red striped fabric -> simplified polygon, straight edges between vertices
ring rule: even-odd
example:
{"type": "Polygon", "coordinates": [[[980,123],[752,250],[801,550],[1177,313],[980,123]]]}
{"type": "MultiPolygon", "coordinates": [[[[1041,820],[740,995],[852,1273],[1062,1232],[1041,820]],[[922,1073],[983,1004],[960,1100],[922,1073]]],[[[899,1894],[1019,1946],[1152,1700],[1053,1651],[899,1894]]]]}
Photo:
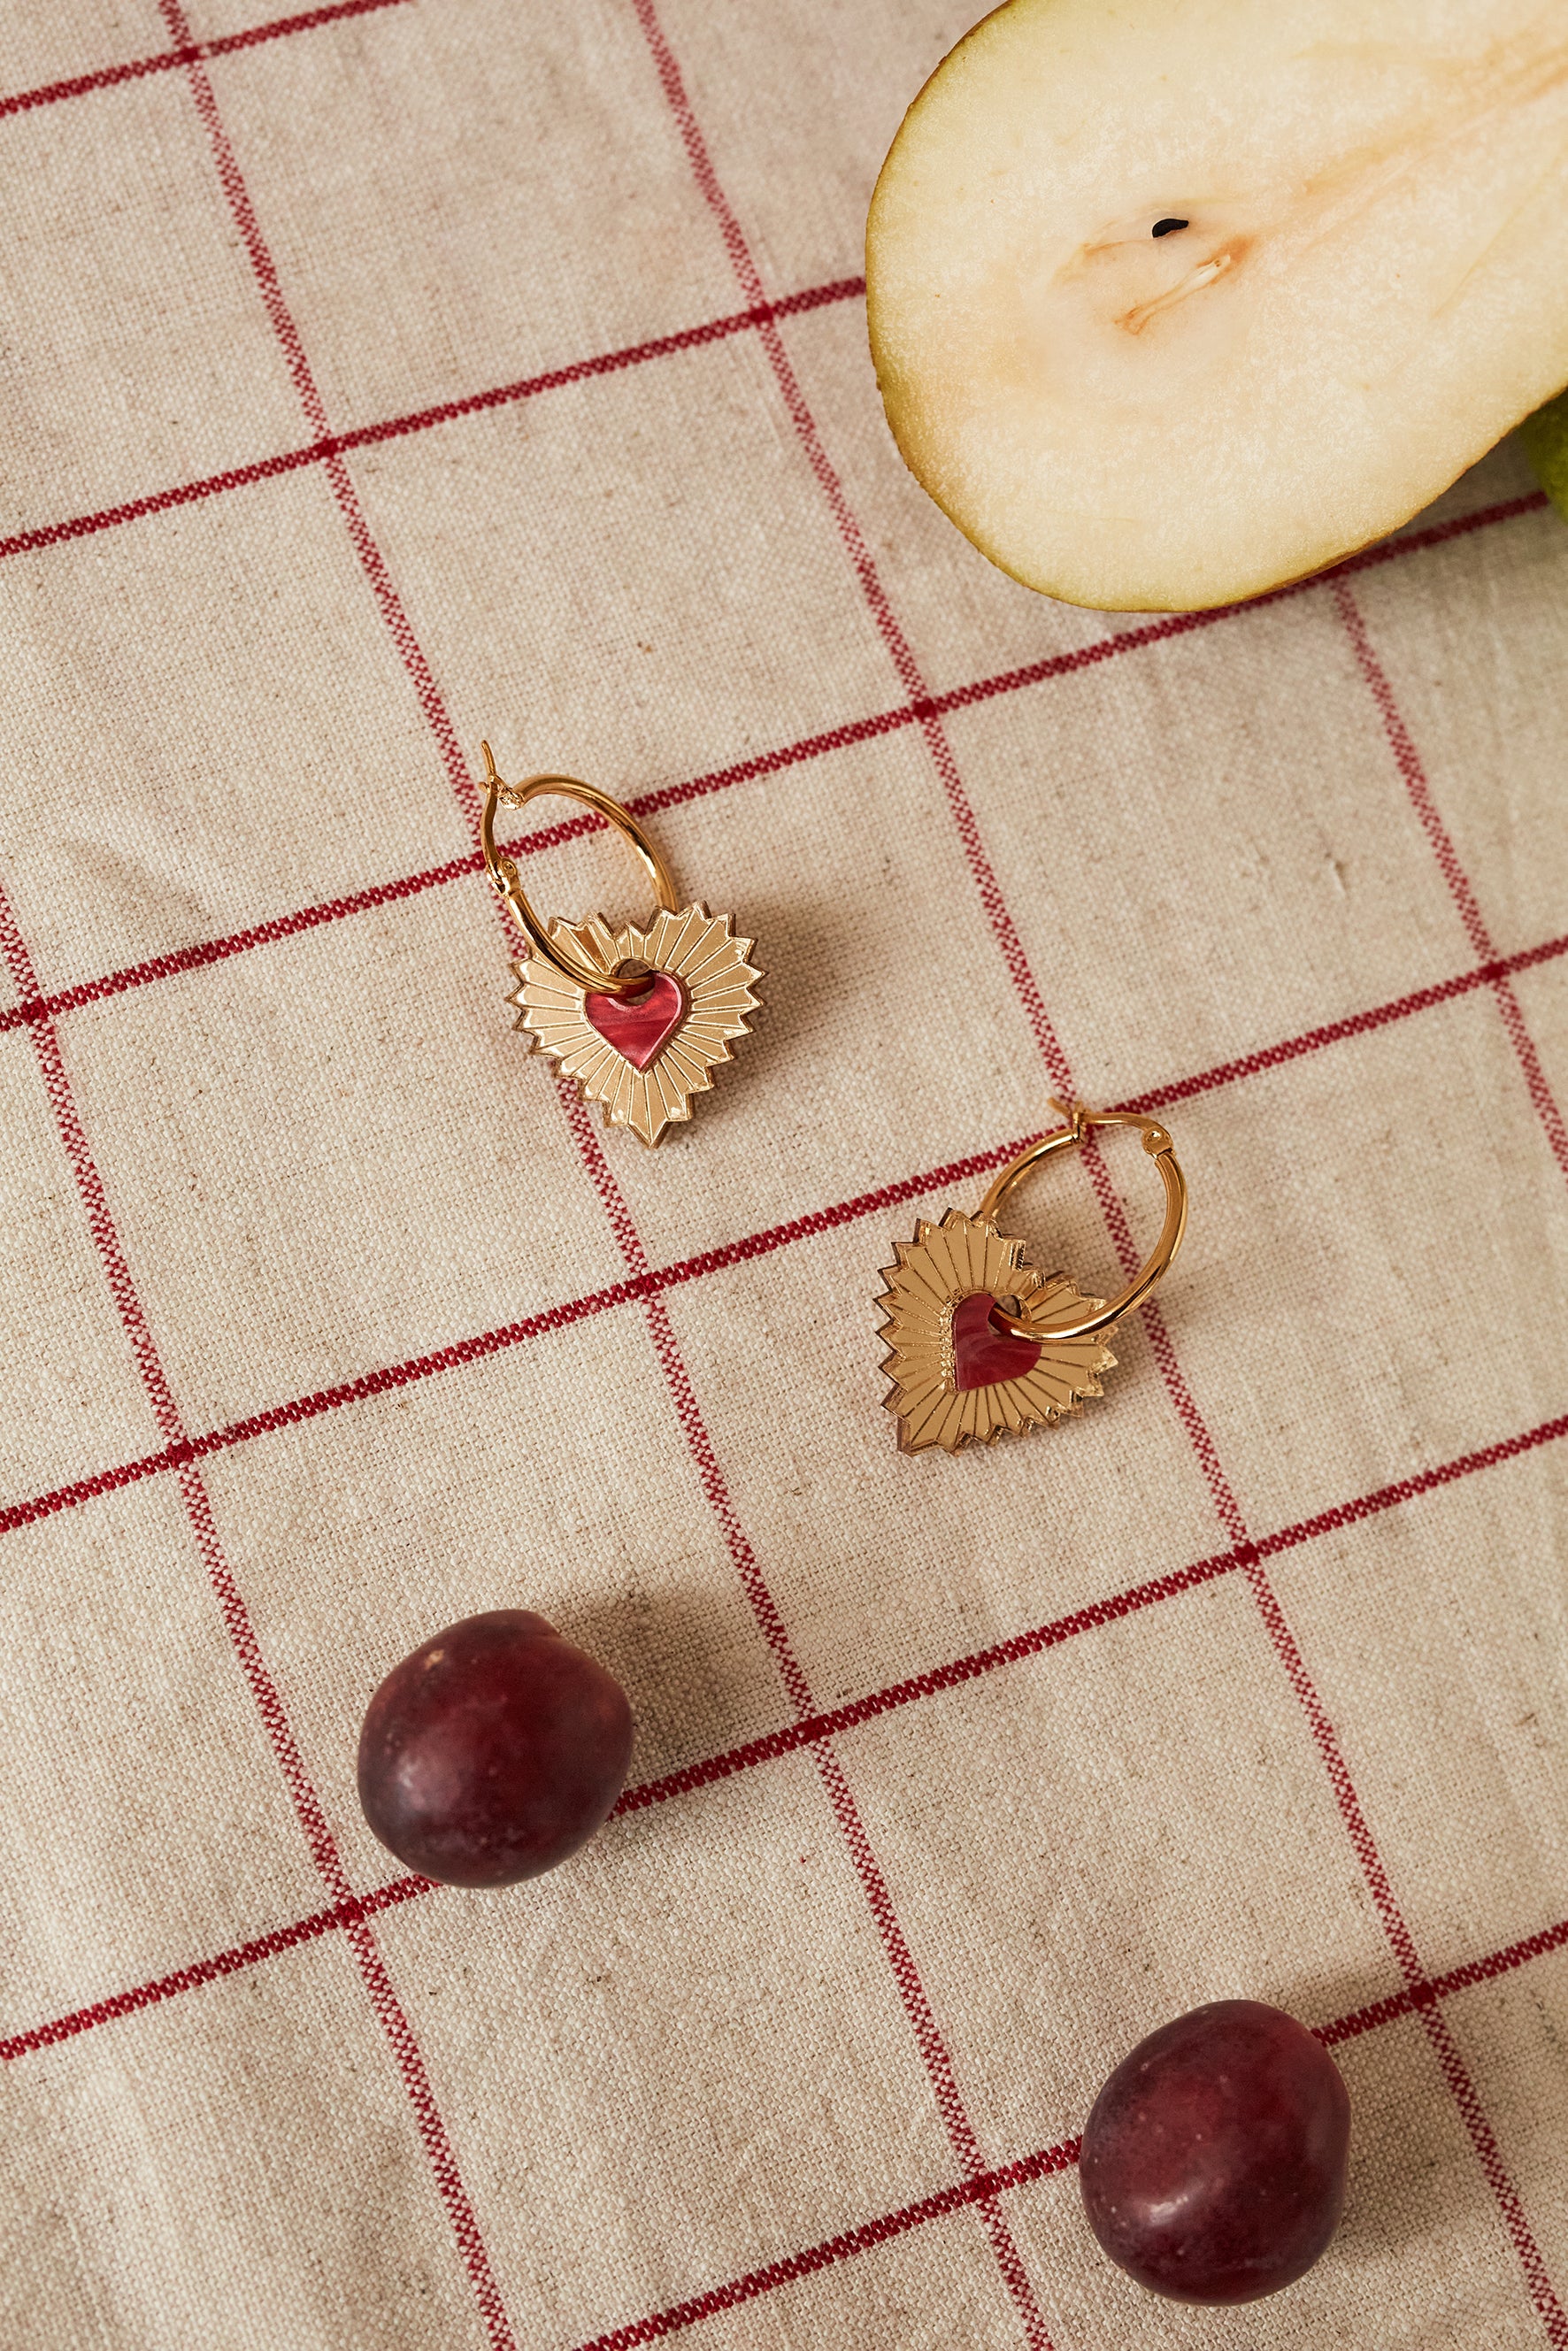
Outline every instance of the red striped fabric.
{"type": "MultiPolygon", "coordinates": [[[[16,1866],[36,1847],[42,1924],[18,1939],[1,2052],[37,2105],[16,2192],[71,2230],[33,2232],[15,2305],[29,2339],[224,2339],[256,2308],[288,2336],[619,2350],[701,2327],[706,2341],[759,2340],[742,2314],[764,2302],[774,2340],[1024,2342],[1040,2351],[1154,2341],[1060,2184],[1076,2163],[1082,2091],[1148,2023],[1212,1990],[1285,1999],[1353,2070],[1358,2114],[1442,2148],[1442,2223],[1424,2238],[1380,2230],[1387,2165],[1358,2176],[1344,2250],[1259,2319],[1259,2343],[1563,2342],[1559,2133],[1541,2063],[1568,1929],[1546,1895],[1550,1489],[1567,1428],[1552,1251],[1562,1244],[1566,935],[1514,843],[1562,858],[1528,698],[1568,570],[1555,524],[1510,457],[1445,509],[1246,608],[1124,621],[1075,620],[990,579],[893,471],[853,328],[854,204],[899,109],[956,27],[890,9],[850,27],[818,8],[794,92],[779,86],[777,26],[608,0],[523,36],[496,0],[355,0],[277,18],[159,0],[165,46],[0,96],[0,133],[45,108],[63,141],[124,134],[95,120],[97,94],[177,76],[204,144],[214,253],[237,256],[299,412],[300,441],[0,537],[0,593],[26,651],[15,721],[18,852],[0,852],[17,1159],[43,1236],[17,1259],[19,1460],[49,1464],[3,1499],[19,1659],[16,1866]],[[768,972],[768,1015],[741,1064],[656,1163],[526,1068],[458,1094],[424,1042],[419,992],[513,950],[475,892],[477,709],[524,718],[587,660],[643,731],[612,786],[744,890],[768,972]],[[1194,1240],[1083,1428],[988,1458],[905,1464],[878,1411],[874,1266],[888,1234],[982,1183],[1018,1151],[1051,1092],[1192,1112],[1194,1240]],[[132,714],[159,660],[178,659],[172,533],[232,533],[246,547],[289,481],[320,483],[302,568],[407,699],[368,718],[398,790],[456,812],[472,845],[404,872],[378,869],[374,810],[341,831],[340,888],[281,904],[243,798],[192,791],[183,745],[95,817],[89,792],[48,836],[34,823],[27,762],[87,691],[116,737],[84,541],[97,542],[127,613],[118,659],[132,714]],[[471,1898],[388,1873],[352,1804],[356,1706],[407,1645],[463,1604],[488,1604],[497,1562],[627,1672],[642,1729],[638,1775],[580,1866],[528,1890],[471,1898]],[[164,1646],[199,1578],[227,1646],[217,1735],[191,1702],[142,1727],[153,1774],[132,1792],[112,1735],[140,1645],[164,1646]],[[507,379],[425,398],[479,302],[506,204],[540,222],[507,379]],[[51,2117],[93,2103],[144,2206],[186,2177],[188,2118],[240,2169],[222,2210],[171,2206],[144,2246],[96,2199],[89,2140],[51,2117]],[[520,1234],[503,1277],[528,1310],[453,1336],[422,1257],[455,1265],[502,1183],[520,1234]],[[1082,858],[1148,925],[1147,968],[1079,980],[1082,858]],[[618,282],[643,331],[549,367],[527,364],[623,238],[618,282]],[[1161,1873],[1173,1810],[1136,1760],[1191,1691],[1189,1898],[1161,1873]],[[77,1543],[110,1543],[125,1610],[109,1643],[48,1610],[77,1543]],[[1104,1084],[1143,990],[1194,1008],[1169,1075],[1104,1084]],[[558,513],[556,567],[519,587],[452,515],[506,505],[520,544],[558,513]],[[323,387],[360,344],[394,353],[406,402],[345,423],[323,387]],[[685,774],[703,665],[747,679],[757,709],[685,774]],[[381,1026],[344,1026],[306,957],[340,937],[364,955],[381,1026]],[[1063,767],[1053,729],[1109,744],[1144,832],[1063,767]],[[93,1816],[40,1809],[68,1687],[93,1816]],[[1306,1392],[1249,1361],[1249,1286],[1300,1337],[1306,1392]],[[411,151],[423,77],[504,118],[454,123],[450,152],[411,151]],[[1158,838],[1199,840],[1207,875],[1169,925],[1158,838]],[[157,1444],[104,1467],[94,1388],[157,1444]],[[1027,1855],[1002,1903],[947,1833],[1027,1855]],[[1113,1848],[1094,1848],[1071,1787],[1123,1787],[1113,1848]],[[1469,1186],[1398,1155],[1441,1114],[1469,1186]],[[1245,1829],[1225,1759],[1250,1723],[1261,1792],[1245,1829]],[[405,1113],[406,1162],[367,1141],[361,1091],[405,1113]],[[281,1796],[277,1851],[247,1854],[253,1774],[281,1796]],[[199,1408],[194,1363],[255,1400],[222,1426],[199,1408]],[[577,191],[567,244],[549,246],[541,171],[577,191]],[[279,169],[286,105],[314,124],[306,179],[279,169]],[[706,317],[671,314],[659,263],[713,289],[706,317]],[[298,1865],[319,1907],[289,1916],[258,1893],[298,1865]],[[258,1125],[242,1074],[273,1054],[275,1106],[258,1125]],[[869,58],[864,109],[812,99],[869,58]],[[558,135],[547,157],[518,127],[547,89],[558,135]],[[1260,1173],[1270,1115],[1290,1168],[1276,1196],[1260,1173]],[[329,2044],[340,2074],[298,2074],[292,2043],[329,2044]],[[136,1849],[90,1865],[131,1801],[136,1849]],[[1202,1872],[1228,1875],[1238,1916],[1204,1908],[1202,1872]],[[1016,2079],[1040,2111],[1022,2136],[1001,2121],[1016,2079]],[[817,236],[817,267],[790,280],[777,257],[817,236]],[[364,2197],[361,2149],[380,2149],[386,2187],[364,2197]]],[[[227,615],[242,702],[332,705],[332,660],[267,610],[291,584],[253,569],[227,615]],[[285,676],[251,652],[271,626],[295,666],[285,676]]],[[[1128,1271],[1146,1205],[1093,1147],[1062,1216],[1128,1271]]],[[[593,820],[526,837],[549,888],[601,887],[593,820]]],[[[302,837],[322,831],[330,785],[308,770],[277,781],[302,837]]],[[[162,398],[155,325],[122,380],[162,398]]],[[[15,195],[14,235],[60,235],[46,206],[15,195]]]]}

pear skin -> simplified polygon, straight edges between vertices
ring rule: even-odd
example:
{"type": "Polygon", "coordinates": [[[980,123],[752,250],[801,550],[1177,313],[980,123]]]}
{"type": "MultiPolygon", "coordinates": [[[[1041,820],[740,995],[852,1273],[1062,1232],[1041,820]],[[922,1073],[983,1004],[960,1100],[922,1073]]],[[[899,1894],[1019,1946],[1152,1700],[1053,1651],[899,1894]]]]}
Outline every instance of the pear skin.
{"type": "Polygon", "coordinates": [[[1522,444],[1544,489],[1564,518],[1568,518],[1568,390],[1527,417],[1520,429],[1522,444]]]}

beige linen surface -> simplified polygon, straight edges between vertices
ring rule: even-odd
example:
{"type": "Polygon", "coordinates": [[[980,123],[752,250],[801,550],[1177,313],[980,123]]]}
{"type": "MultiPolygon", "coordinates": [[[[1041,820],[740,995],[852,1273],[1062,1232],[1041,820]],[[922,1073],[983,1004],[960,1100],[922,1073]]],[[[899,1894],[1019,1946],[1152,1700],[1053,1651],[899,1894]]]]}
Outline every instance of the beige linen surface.
{"type": "MultiPolygon", "coordinates": [[[[1389,547],[1249,610],[1153,622],[1055,607],[990,570],[904,474],[874,397],[858,277],[865,198],[904,105],[967,20],[948,0],[354,0],[282,21],[260,0],[7,0],[0,10],[4,1081],[4,2241],[0,2340],[154,2351],[800,2346],[1471,2351],[1568,2344],[1568,1991],[1561,1575],[1568,1375],[1568,854],[1561,810],[1568,536],[1506,445],[1389,547]],[[1061,1092],[1164,1108],[1192,1182],[1191,1238],[1157,1307],[1124,1330],[1105,1397],[1065,1427],[956,1459],[896,1453],[871,1305],[896,1238],[979,1193],[1061,1092]],[[509,1026],[506,937],[474,853],[479,737],[511,773],[560,766],[644,807],[685,891],[737,915],[768,975],[755,1038],[657,1155],[570,1108],[509,1026]],[[1278,2301],[1214,2314],[1154,2302],[1100,2257],[1079,2210],[1074,2140],[1103,2076],[1144,2032],[1199,2001],[1243,1993],[1284,2004],[1333,2044],[1355,2106],[1349,2214],[1323,2264],[1278,2301]],[[486,1896],[411,1881],[366,1830],[352,1786],[359,1718],[382,1672],[455,1615],[538,1607],[624,1679],[640,1727],[628,1806],[585,1855],[539,1884],[486,1896]]],[[[1154,1170],[1120,1137],[1020,1197],[1038,1259],[1106,1290],[1158,1228],[1154,1170]]],[[[525,873],[547,909],[641,915],[624,849],[547,808],[525,873]]]]}

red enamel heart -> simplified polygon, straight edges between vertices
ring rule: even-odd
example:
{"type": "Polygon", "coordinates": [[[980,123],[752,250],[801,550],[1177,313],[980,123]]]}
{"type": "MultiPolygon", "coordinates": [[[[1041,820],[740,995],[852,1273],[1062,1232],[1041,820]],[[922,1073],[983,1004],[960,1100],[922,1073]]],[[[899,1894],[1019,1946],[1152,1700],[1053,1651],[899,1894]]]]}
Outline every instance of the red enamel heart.
{"type": "Polygon", "coordinates": [[[604,1040],[639,1071],[648,1069],[685,1020],[688,1001],[683,983],[671,973],[658,970],[637,993],[622,997],[602,993],[587,993],[583,1003],[584,1017],[604,1040]]]}
{"type": "Polygon", "coordinates": [[[998,1304],[991,1293],[977,1292],[963,1300],[954,1308],[951,1323],[956,1389],[962,1392],[1021,1378],[1035,1367],[1042,1352],[1040,1345],[998,1330],[991,1319],[998,1304]]]}

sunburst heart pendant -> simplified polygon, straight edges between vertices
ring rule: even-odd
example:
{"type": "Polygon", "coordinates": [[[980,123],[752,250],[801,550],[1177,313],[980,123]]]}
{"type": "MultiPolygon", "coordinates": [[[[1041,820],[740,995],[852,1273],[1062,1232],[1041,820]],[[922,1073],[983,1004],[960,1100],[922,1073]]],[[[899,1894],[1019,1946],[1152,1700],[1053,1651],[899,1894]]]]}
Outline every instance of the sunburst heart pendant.
{"type": "Polygon", "coordinates": [[[894,1378],[884,1406],[897,1416],[899,1448],[910,1454],[936,1446],[954,1454],[974,1440],[992,1445],[1005,1433],[1020,1434],[1079,1410],[1081,1398],[1102,1395],[1099,1374],[1116,1362],[1107,1343],[1114,1325],[1086,1337],[1053,1338],[1053,1326],[1068,1330],[1102,1310],[1104,1301],[1082,1297],[1064,1274],[1043,1275],[1027,1264],[1024,1241],[1002,1236],[992,1220],[950,1208],[936,1225],[919,1219],[913,1243],[895,1243],[897,1263],[882,1270],[887,1288],[876,1302],[885,1317],[882,1335],[891,1347],[883,1366],[894,1378]]]}
{"type": "Polygon", "coordinates": [[[883,1337],[892,1344],[883,1366],[894,1375],[884,1406],[896,1415],[900,1449],[912,1454],[935,1446],[954,1454],[976,1438],[988,1445],[1009,1430],[1016,1435],[1077,1411],[1082,1398],[1102,1394],[1098,1374],[1115,1364],[1108,1345],[1119,1322],[1146,1301],[1178,1254],[1186,1223],[1187,1190],[1168,1132],[1154,1118],[1134,1110],[1100,1110],[1052,1098],[1066,1123],[1029,1144],[998,1173],[974,1217],[949,1209],[936,1226],[920,1219],[913,1244],[895,1243],[897,1263],[883,1270],[883,1337]],[[1118,1295],[1109,1302],[1082,1295],[1064,1274],[1042,1275],[1026,1262],[1024,1242],[999,1234],[997,1222],[1006,1198],[1029,1173],[1047,1160],[1079,1147],[1096,1126],[1137,1128],[1160,1176],[1166,1210],[1155,1247],[1118,1295]]]}
{"type": "Polygon", "coordinates": [[[563,1075],[576,1080],[582,1099],[602,1104],[605,1124],[628,1126],[646,1145],[656,1146],[669,1125],[690,1119],[692,1096],[712,1089],[712,1070],[732,1058],[732,1040],[750,1032],[748,1015],[761,1004],[751,985],[764,975],[747,960],[753,941],[735,936],[727,915],[713,916],[703,904],[656,912],[645,928],[631,925],[614,933],[601,914],[581,923],[553,922],[548,936],[580,963],[623,985],[618,993],[575,985],[554,965],[538,956],[511,967],[518,985],[507,1000],[518,1008],[517,1028],[530,1033],[531,1049],[556,1057],[563,1075]],[[628,966],[646,972],[646,983],[624,992],[628,966]]]}

